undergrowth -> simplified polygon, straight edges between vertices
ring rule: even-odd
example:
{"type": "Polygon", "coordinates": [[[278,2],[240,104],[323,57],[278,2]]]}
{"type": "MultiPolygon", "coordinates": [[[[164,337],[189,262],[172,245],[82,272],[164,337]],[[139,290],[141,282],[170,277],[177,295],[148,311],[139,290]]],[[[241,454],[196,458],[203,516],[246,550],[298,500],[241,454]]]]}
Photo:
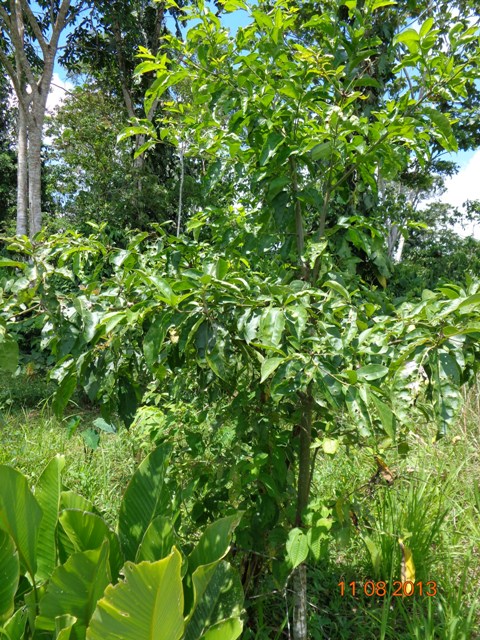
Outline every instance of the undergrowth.
{"type": "MultiPolygon", "coordinates": [[[[313,491],[314,498],[337,514],[347,504],[348,520],[332,537],[326,553],[317,563],[309,565],[309,598],[311,639],[316,639],[474,640],[479,637],[480,617],[480,388],[480,383],[466,394],[464,410],[456,426],[443,440],[433,442],[434,427],[417,425],[400,451],[390,447],[382,457],[393,477],[382,477],[370,449],[352,453],[343,447],[334,457],[325,455],[317,460],[313,491]],[[403,538],[413,554],[417,582],[436,581],[437,593],[433,596],[394,597],[390,585],[400,579],[401,551],[398,539],[403,538]],[[366,596],[362,589],[368,580],[387,583],[386,595],[366,596]],[[351,582],[356,582],[356,595],[351,594],[351,582]],[[344,595],[339,591],[342,580],[345,585],[344,595]]],[[[101,433],[97,450],[90,449],[81,433],[90,428],[99,414],[78,407],[74,415],[80,417],[76,430],[71,429],[71,419],[60,421],[53,417],[46,402],[38,404],[39,384],[1,389],[2,398],[13,400],[1,404],[0,441],[0,463],[14,466],[34,482],[52,456],[60,452],[66,457],[65,484],[94,502],[110,522],[114,522],[123,491],[138,461],[139,443],[124,428],[112,433],[101,433]]],[[[243,637],[253,639],[288,638],[291,603],[288,583],[285,591],[278,590],[270,579],[265,579],[256,584],[256,591],[247,602],[249,621],[243,637]]]]}

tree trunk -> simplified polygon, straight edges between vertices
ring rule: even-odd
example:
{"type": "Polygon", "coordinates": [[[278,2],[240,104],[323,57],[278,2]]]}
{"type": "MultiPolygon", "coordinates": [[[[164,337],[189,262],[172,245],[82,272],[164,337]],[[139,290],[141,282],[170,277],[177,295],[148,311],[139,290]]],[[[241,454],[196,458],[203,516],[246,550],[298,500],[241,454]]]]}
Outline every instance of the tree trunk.
{"type": "Polygon", "coordinates": [[[308,640],[307,613],[307,569],[305,564],[300,564],[295,570],[293,576],[294,607],[293,610],[293,623],[292,628],[294,640],[308,640]]]}
{"type": "Polygon", "coordinates": [[[19,103],[18,109],[17,132],[18,137],[17,148],[17,214],[16,231],[17,235],[28,235],[28,175],[27,152],[27,128],[25,115],[23,109],[19,103]]]}
{"type": "MultiPolygon", "coordinates": [[[[299,464],[297,494],[296,518],[295,523],[298,528],[303,526],[303,515],[308,505],[311,482],[311,441],[313,400],[310,386],[303,400],[303,413],[299,437],[299,464]]],[[[308,640],[307,615],[307,570],[306,565],[302,564],[295,569],[293,577],[294,604],[293,613],[293,640],[308,640]]]]}
{"type": "Polygon", "coordinates": [[[42,125],[35,122],[29,128],[28,161],[29,210],[29,235],[32,237],[41,230],[42,224],[41,180],[41,157],[42,135],[42,125]]]}

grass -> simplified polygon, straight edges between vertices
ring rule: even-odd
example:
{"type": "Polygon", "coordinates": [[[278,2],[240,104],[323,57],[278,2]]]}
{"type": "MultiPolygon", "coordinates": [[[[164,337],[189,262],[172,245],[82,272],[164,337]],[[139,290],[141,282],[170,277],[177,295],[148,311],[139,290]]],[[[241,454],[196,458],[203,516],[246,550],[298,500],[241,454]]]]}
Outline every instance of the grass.
{"type": "MultiPolygon", "coordinates": [[[[475,640],[480,636],[480,389],[480,384],[468,393],[461,418],[447,438],[433,444],[434,426],[419,425],[407,438],[408,451],[389,448],[382,456],[395,478],[389,483],[379,475],[372,481],[378,468],[370,450],[341,450],[334,456],[325,456],[318,460],[313,492],[318,504],[344,516],[334,528],[328,551],[318,562],[309,564],[310,637],[314,640],[384,639],[389,640],[475,640]],[[365,596],[362,588],[367,580],[391,582],[400,578],[401,550],[397,539],[402,536],[413,554],[418,582],[436,581],[437,596],[394,597],[388,587],[385,596],[365,596]],[[356,581],[357,592],[353,598],[349,584],[356,581]],[[345,581],[345,595],[340,594],[339,581],[345,581]]],[[[35,392],[29,397],[27,385],[19,385],[12,391],[0,390],[0,464],[9,464],[23,472],[33,484],[50,458],[59,452],[66,457],[64,484],[90,499],[111,524],[115,521],[121,496],[138,460],[138,443],[123,429],[114,434],[101,433],[99,448],[93,451],[86,446],[82,433],[91,426],[98,414],[80,409],[81,424],[75,433],[69,434],[68,420],[60,422],[52,416],[46,403],[36,406],[41,392],[39,383],[30,387],[35,392]]],[[[288,585],[285,593],[273,593],[266,599],[259,597],[249,604],[258,623],[255,631],[249,629],[243,636],[260,640],[288,638],[288,620],[292,616],[288,585]]]]}

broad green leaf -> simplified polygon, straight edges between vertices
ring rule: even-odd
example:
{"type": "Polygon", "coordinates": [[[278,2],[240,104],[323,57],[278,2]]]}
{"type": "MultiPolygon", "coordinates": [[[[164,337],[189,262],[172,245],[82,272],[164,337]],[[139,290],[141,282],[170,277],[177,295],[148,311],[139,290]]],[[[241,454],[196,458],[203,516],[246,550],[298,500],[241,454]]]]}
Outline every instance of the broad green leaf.
{"type": "Polygon", "coordinates": [[[318,144],[312,148],[311,153],[312,159],[315,161],[322,160],[328,158],[331,154],[332,147],[332,143],[333,142],[329,141],[318,144]]]}
{"type": "MultiPolygon", "coordinates": [[[[239,619],[242,610],[243,600],[243,590],[238,573],[227,562],[221,561],[205,566],[199,566],[193,574],[194,595],[194,606],[193,611],[187,621],[184,640],[194,640],[204,637],[204,633],[208,630],[210,626],[218,624],[225,620],[234,618],[239,619]]],[[[228,625],[223,630],[227,631],[228,625]]],[[[236,624],[234,628],[239,628],[236,624]]],[[[231,637],[227,635],[225,639],[231,637]]]]}
{"type": "Polygon", "coordinates": [[[162,559],[170,554],[175,542],[175,536],[173,526],[171,522],[168,518],[161,516],[156,516],[149,525],[142,540],[137,552],[135,562],[139,562],[147,560],[153,562],[162,559]]]}
{"type": "Polygon", "coordinates": [[[37,543],[38,577],[42,580],[47,579],[52,573],[55,567],[57,557],[56,546],[56,529],[62,488],[61,475],[65,464],[65,460],[63,456],[57,455],[47,465],[39,479],[35,488],[35,497],[43,513],[43,517],[40,523],[38,545],[37,543]]]}
{"type": "Polygon", "coordinates": [[[164,475],[168,463],[169,447],[162,445],[148,455],[135,472],[128,485],[121,504],[118,525],[118,531],[122,550],[126,559],[134,561],[137,550],[150,523],[157,515],[165,515],[169,513],[170,496],[164,485],[164,475]]]}
{"type": "Polygon", "coordinates": [[[55,393],[52,404],[53,411],[57,417],[62,417],[65,409],[77,385],[77,377],[75,372],[72,369],[62,380],[55,393]]]}
{"type": "Polygon", "coordinates": [[[7,640],[24,640],[25,636],[25,631],[26,625],[28,618],[28,614],[25,608],[23,607],[18,609],[12,617],[4,624],[3,629],[8,635],[6,636],[7,640]]]}
{"type": "Polygon", "coordinates": [[[324,453],[331,455],[333,455],[337,452],[340,443],[338,439],[334,439],[326,438],[323,441],[322,446],[324,453]]]}
{"type": "Polygon", "coordinates": [[[85,637],[85,629],[97,605],[111,579],[108,565],[109,545],[106,540],[101,547],[97,549],[73,554],[66,563],[57,567],[48,583],[44,597],[40,600],[39,607],[40,615],[37,621],[38,628],[54,631],[55,627],[55,620],[58,616],[69,615],[77,617],[75,625],[76,637],[85,637]]]}
{"type": "Polygon", "coordinates": [[[421,39],[427,35],[431,30],[434,25],[434,20],[432,17],[428,17],[423,23],[420,29],[419,35],[421,39]]]}
{"type": "Polygon", "coordinates": [[[106,422],[103,418],[99,417],[93,421],[93,426],[94,426],[101,431],[108,433],[116,433],[116,429],[114,425],[106,422]]]}
{"type": "Polygon", "coordinates": [[[20,567],[18,555],[14,542],[10,535],[6,532],[0,529],[0,624],[10,617],[14,610],[14,598],[19,581],[20,573],[20,567]]]}
{"type": "Polygon", "coordinates": [[[77,618],[68,614],[64,614],[66,615],[58,616],[55,620],[55,634],[56,632],[55,640],[70,640],[72,637],[72,631],[74,631],[74,626],[77,621],[77,618]]]}
{"type": "Polygon", "coordinates": [[[298,528],[294,528],[289,533],[286,545],[287,556],[292,568],[295,568],[304,562],[308,555],[308,542],[307,537],[303,531],[298,528]]]}
{"type": "Polygon", "coordinates": [[[275,132],[272,132],[268,134],[263,147],[260,154],[259,162],[260,166],[265,165],[268,161],[274,154],[278,148],[284,140],[283,136],[275,132]]]}
{"type": "Polygon", "coordinates": [[[381,400],[373,393],[371,393],[370,396],[375,406],[385,432],[393,440],[395,440],[395,420],[394,415],[392,411],[388,406],[388,405],[381,400]]]}
{"type": "Polygon", "coordinates": [[[309,528],[307,532],[307,540],[309,549],[314,559],[318,561],[328,552],[329,529],[331,528],[331,521],[326,521],[329,523],[324,525],[317,523],[317,525],[309,528]]]}
{"type": "Polygon", "coordinates": [[[171,554],[162,560],[152,563],[146,561],[136,565],[127,562],[124,569],[125,579],[114,586],[108,586],[103,597],[98,603],[87,631],[86,640],[180,640],[184,632],[183,605],[183,590],[181,578],[181,569],[182,561],[180,553],[174,548],[171,554]]]}
{"type": "Polygon", "coordinates": [[[368,436],[371,432],[372,422],[368,407],[361,393],[361,388],[349,386],[346,391],[345,398],[347,409],[352,419],[352,423],[358,430],[361,436],[368,436]]]}
{"type": "Polygon", "coordinates": [[[88,500],[79,494],[78,494],[73,491],[62,491],[60,501],[60,509],[78,509],[84,511],[95,512],[95,510],[92,502],[88,500]]]}
{"type": "Polygon", "coordinates": [[[18,268],[24,270],[27,268],[27,264],[22,262],[16,261],[9,259],[3,258],[1,259],[0,260],[0,267],[13,267],[18,268]]]}
{"type": "Polygon", "coordinates": [[[397,2],[392,0],[370,0],[367,5],[367,6],[372,12],[379,9],[380,8],[384,8],[384,7],[397,5],[397,2]]]}
{"type": "Polygon", "coordinates": [[[12,337],[7,334],[2,334],[0,331],[0,372],[14,373],[16,371],[18,364],[18,359],[19,351],[17,343],[12,337]]]}
{"type": "Polygon", "coordinates": [[[369,536],[363,536],[362,538],[367,548],[371,558],[374,574],[375,577],[380,575],[379,574],[382,559],[381,550],[369,536]]]}
{"type": "Polygon", "coordinates": [[[42,510],[28,486],[27,480],[21,473],[5,465],[0,465],[0,528],[10,534],[18,551],[22,570],[26,569],[31,576],[35,576],[37,565],[36,548],[42,514],[42,510]]]}
{"type": "Polygon", "coordinates": [[[143,343],[143,349],[147,366],[151,369],[154,367],[161,349],[168,329],[172,321],[166,316],[161,315],[155,318],[150,327],[145,335],[143,343]]]}
{"type": "Polygon", "coordinates": [[[389,371],[388,367],[382,365],[372,364],[371,365],[367,365],[356,370],[358,380],[365,381],[370,381],[379,379],[385,377],[389,371]]]}
{"type": "Polygon", "coordinates": [[[222,621],[210,627],[201,638],[201,640],[234,640],[242,634],[243,627],[242,621],[238,618],[230,618],[232,619],[222,621]]]}
{"type": "Polygon", "coordinates": [[[232,534],[239,521],[240,516],[236,515],[220,519],[210,524],[205,530],[196,546],[188,557],[188,572],[185,578],[185,612],[190,615],[202,595],[216,569],[216,565],[223,559],[228,552],[232,534]]]}
{"type": "Polygon", "coordinates": [[[324,282],[324,286],[325,286],[335,291],[341,295],[341,296],[347,300],[350,300],[350,295],[343,285],[342,285],[338,282],[333,280],[329,280],[324,282]]]}
{"type": "Polygon", "coordinates": [[[461,371],[454,356],[450,353],[440,352],[433,357],[432,367],[433,369],[433,385],[434,405],[438,423],[438,428],[437,437],[443,437],[446,433],[448,428],[458,416],[462,405],[462,397],[460,387],[461,371]]]}
{"type": "Polygon", "coordinates": [[[59,522],[64,532],[70,541],[75,552],[93,550],[101,546],[106,538],[109,542],[109,558],[111,577],[115,579],[124,563],[124,559],[121,553],[118,537],[114,531],[110,530],[104,520],[99,516],[91,512],[75,509],[66,509],[60,513],[59,522]]]}
{"type": "Polygon", "coordinates": [[[282,308],[271,307],[264,310],[260,318],[259,326],[258,339],[259,342],[272,347],[279,347],[281,343],[285,324],[285,316],[282,308]]]}
{"type": "Polygon", "coordinates": [[[92,450],[96,450],[98,448],[100,440],[100,435],[95,429],[89,428],[82,431],[81,434],[83,440],[86,446],[92,450]]]}
{"type": "Polygon", "coordinates": [[[442,137],[443,141],[442,145],[445,149],[455,151],[459,149],[455,138],[450,121],[446,115],[440,111],[432,108],[425,108],[425,110],[438,131],[439,131],[442,137]]]}
{"type": "Polygon", "coordinates": [[[193,573],[196,568],[203,565],[207,565],[211,563],[222,559],[228,551],[232,534],[239,522],[241,516],[237,515],[233,515],[219,519],[207,526],[200,539],[188,558],[188,565],[189,573],[193,573]]]}
{"type": "Polygon", "coordinates": [[[477,293],[470,296],[465,299],[461,303],[458,307],[459,312],[463,315],[465,314],[469,314],[476,310],[480,305],[480,293],[477,293]]]}
{"type": "Polygon", "coordinates": [[[284,363],[284,358],[275,357],[264,360],[261,366],[261,377],[260,382],[263,383],[278,367],[283,361],[284,363]]]}

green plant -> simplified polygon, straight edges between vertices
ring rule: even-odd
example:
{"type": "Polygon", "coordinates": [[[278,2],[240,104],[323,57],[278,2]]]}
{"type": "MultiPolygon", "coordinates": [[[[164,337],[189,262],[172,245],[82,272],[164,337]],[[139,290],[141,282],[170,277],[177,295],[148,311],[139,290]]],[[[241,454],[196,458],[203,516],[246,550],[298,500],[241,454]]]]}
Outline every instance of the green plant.
{"type": "Polygon", "coordinates": [[[164,446],[156,449],[144,460],[131,479],[122,501],[116,532],[109,527],[89,502],[77,494],[62,489],[61,477],[64,460],[59,455],[46,466],[32,494],[24,476],[9,466],[0,465],[0,570],[2,577],[0,592],[0,619],[4,635],[12,640],[34,637],[55,638],[131,638],[137,640],[150,637],[150,630],[155,627],[156,637],[172,640],[218,637],[235,639],[241,632],[242,626],[240,618],[243,596],[238,576],[225,560],[232,532],[238,521],[237,516],[226,517],[209,525],[188,555],[182,553],[173,527],[174,517],[171,489],[164,481],[168,462],[168,447],[164,446]]]}

